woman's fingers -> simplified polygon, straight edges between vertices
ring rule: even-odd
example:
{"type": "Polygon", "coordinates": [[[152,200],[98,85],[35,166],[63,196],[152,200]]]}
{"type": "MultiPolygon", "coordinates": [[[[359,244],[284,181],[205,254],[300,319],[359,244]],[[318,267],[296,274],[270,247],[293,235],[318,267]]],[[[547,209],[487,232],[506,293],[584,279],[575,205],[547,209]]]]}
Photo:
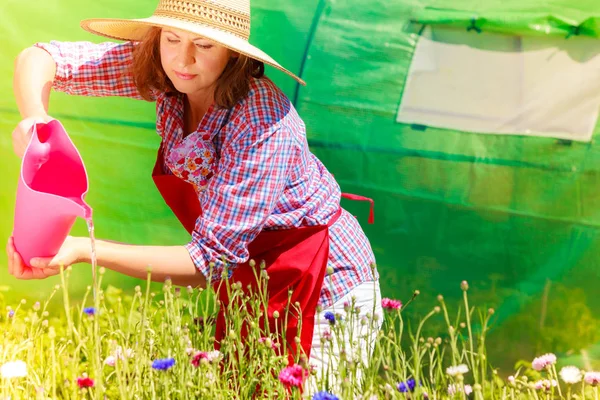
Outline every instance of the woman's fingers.
{"type": "Polygon", "coordinates": [[[14,248],[13,241],[12,237],[10,237],[7,243],[6,249],[8,265],[8,270],[9,274],[13,274],[12,269],[13,271],[13,258],[14,248]]]}

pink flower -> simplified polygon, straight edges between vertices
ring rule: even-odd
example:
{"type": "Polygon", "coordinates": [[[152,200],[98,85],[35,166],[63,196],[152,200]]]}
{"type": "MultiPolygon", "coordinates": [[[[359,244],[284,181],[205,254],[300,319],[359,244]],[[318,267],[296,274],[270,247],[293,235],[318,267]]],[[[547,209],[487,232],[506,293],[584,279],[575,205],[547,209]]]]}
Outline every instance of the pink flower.
{"type": "Polygon", "coordinates": [[[590,371],[592,372],[586,372],[584,378],[585,382],[593,386],[597,386],[600,382],[600,372],[590,371]]]}
{"type": "Polygon", "coordinates": [[[559,383],[554,379],[551,380],[545,379],[544,380],[540,380],[534,383],[534,388],[537,390],[544,390],[549,391],[552,387],[556,387],[559,383]]]}
{"type": "Polygon", "coordinates": [[[382,301],[382,306],[384,309],[391,310],[397,310],[401,309],[402,305],[401,301],[387,298],[383,298],[382,301]]]}
{"type": "Polygon", "coordinates": [[[268,337],[262,337],[259,339],[259,343],[264,344],[268,347],[269,347],[273,350],[276,350],[277,348],[276,342],[275,344],[272,339],[268,337]]]}
{"type": "Polygon", "coordinates": [[[188,356],[190,356],[196,352],[196,350],[192,347],[187,347],[185,351],[188,356]]]}
{"type": "Polygon", "coordinates": [[[557,359],[555,355],[551,353],[550,353],[543,355],[534,359],[532,363],[532,366],[535,370],[540,371],[551,366],[551,365],[555,364],[557,359]]]}
{"type": "Polygon", "coordinates": [[[307,371],[299,365],[295,364],[287,367],[282,370],[279,375],[279,379],[283,385],[287,388],[296,387],[302,387],[304,380],[308,375],[308,371],[307,371]]]}
{"type": "Polygon", "coordinates": [[[449,384],[448,389],[448,393],[450,396],[454,396],[458,393],[464,392],[467,396],[471,394],[473,390],[471,386],[472,385],[464,385],[464,387],[458,384],[449,384]]]}
{"type": "Polygon", "coordinates": [[[191,361],[192,365],[197,368],[203,360],[206,360],[207,364],[208,362],[208,354],[207,352],[199,351],[194,356],[191,361]]]}
{"type": "Polygon", "coordinates": [[[77,378],[77,383],[80,388],[89,388],[94,387],[94,380],[88,377],[81,377],[77,378]]]}
{"type": "Polygon", "coordinates": [[[116,363],[116,357],[111,355],[112,356],[109,356],[105,359],[104,364],[109,366],[111,367],[115,367],[116,363]]]}
{"type": "Polygon", "coordinates": [[[203,361],[207,363],[212,363],[217,362],[219,361],[221,357],[221,353],[219,351],[215,350],[210,352],[198,351],[194,356],[191,361],[192,365],[197,368],[203,361]]]}

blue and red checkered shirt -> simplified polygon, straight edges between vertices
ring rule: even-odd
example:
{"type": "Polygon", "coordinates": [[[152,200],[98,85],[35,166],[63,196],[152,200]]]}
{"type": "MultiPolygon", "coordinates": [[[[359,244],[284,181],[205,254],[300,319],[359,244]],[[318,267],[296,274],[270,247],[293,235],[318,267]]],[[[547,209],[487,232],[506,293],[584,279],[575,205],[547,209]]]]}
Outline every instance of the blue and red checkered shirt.
{"type": "MultiPolygon", "coordinates": [[[[267,77],[251,81],[249,94],[230,110],[212,106],[194,133],[204,138],[203,146],[214,151],[216,161],[214,173],[198,193],[203,215],[197,220],[191,241],[185,245],[195,265],[205,276],[209,276],[211,262],[215,263],[212,275],[220,278],[223,265],[222,256],[232,268],[248,260],[248,245],[261,231],[311,225],[327,224],[340,206],[341,191],[337,182],[315,155],[310,152],[305,133],[305,125],[288,99],[267,77]]],[[[74,95],[101,96],[120,96],[141,99],[131,76],[127,69],[131,64],[134,42],[119,43],[53,42],[35,44],[44,49],[56,60],[57,68],[53,89],[74,95]]],[[[319,303],[326,308],[357,285],[377,278],[371,268],[375,261],[370,244],[356,219],[343,209],[341,217],[330,229],[330,249],[328,265],[334,272],[326,276],[319,303]]],[[[165,157],[181,144],[186,135],[183,129],[183,95],[168,95],[156,92],[155,96],[157,115],[157,130],[161,137],[166,151],[165,157]]]]}

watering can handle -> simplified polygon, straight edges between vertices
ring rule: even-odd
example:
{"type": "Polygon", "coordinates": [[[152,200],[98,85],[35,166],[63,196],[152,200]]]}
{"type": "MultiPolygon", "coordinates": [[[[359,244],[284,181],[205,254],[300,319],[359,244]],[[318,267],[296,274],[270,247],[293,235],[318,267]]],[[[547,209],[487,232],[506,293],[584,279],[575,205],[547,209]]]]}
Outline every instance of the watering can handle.
{"type": "Polygon", "coordinates": [[[49,142],[47,141],[48,137],[40,137],[38,130],[38,124],[46,124],[43,122],[35,122],[30,129],[31,135],[29,147],[35,140],[36,146],[31,148],[29,152],[35,161],[35,165],[38,170],[48,161],[50,156],[51,146],[49,142]]]}

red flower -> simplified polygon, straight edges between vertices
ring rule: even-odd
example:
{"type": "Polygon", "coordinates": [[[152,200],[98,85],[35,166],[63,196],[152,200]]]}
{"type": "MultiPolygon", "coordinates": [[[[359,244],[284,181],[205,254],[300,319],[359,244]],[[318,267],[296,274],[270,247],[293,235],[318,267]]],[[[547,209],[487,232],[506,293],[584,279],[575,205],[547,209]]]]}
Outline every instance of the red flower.
{"type": "Polygon", "coordinates": [[[197,368],[200,364],[203,359],[209,360],[208,359],[208,353],[206,352],[201,351],[197,353],[196,354],[192,359],[191,362],[193,366],[197,368]]]}
{"type": "Polygon", "coordinates": [[[197,164],[201,165],[203,162],[202,158],[198,157],[194,159],[194,162],[197,164]]]}
{"type": "Polygon", "coordinates": [[[402,305],[402,304],[399,300],[395,300],[387,298],[383,298],[382,301],[382,306],[384,309],[391,310],[397,310],[401,309],[402,305]]]}
{"type": "Polygon", "coordinates": [[[94,387],[94,380],[88,377],[81,377],[77,378],[77,383],[80,388],[90,388],[94,387]]]}
{"type": "Polygon", "coordinates": [[[210,138],[210,134],[204,134],[202,137],[202,139],[206,141],[206,140],[210,140],[211,136],[210,138]]]}
{"type": "Polygon", "coordinates": [[[287,367],[282,370],[279,375],[279,379],[286,388],[297,387],[301,387],[304,381],[308,376],[309,372],[299,365],[295,364],[287,367]]]}
{"type": "Polygon", "coordinates": [[[182,172],[182,178],[186,180],[189,179],[189,171],[186,170],[182,172]]]}

